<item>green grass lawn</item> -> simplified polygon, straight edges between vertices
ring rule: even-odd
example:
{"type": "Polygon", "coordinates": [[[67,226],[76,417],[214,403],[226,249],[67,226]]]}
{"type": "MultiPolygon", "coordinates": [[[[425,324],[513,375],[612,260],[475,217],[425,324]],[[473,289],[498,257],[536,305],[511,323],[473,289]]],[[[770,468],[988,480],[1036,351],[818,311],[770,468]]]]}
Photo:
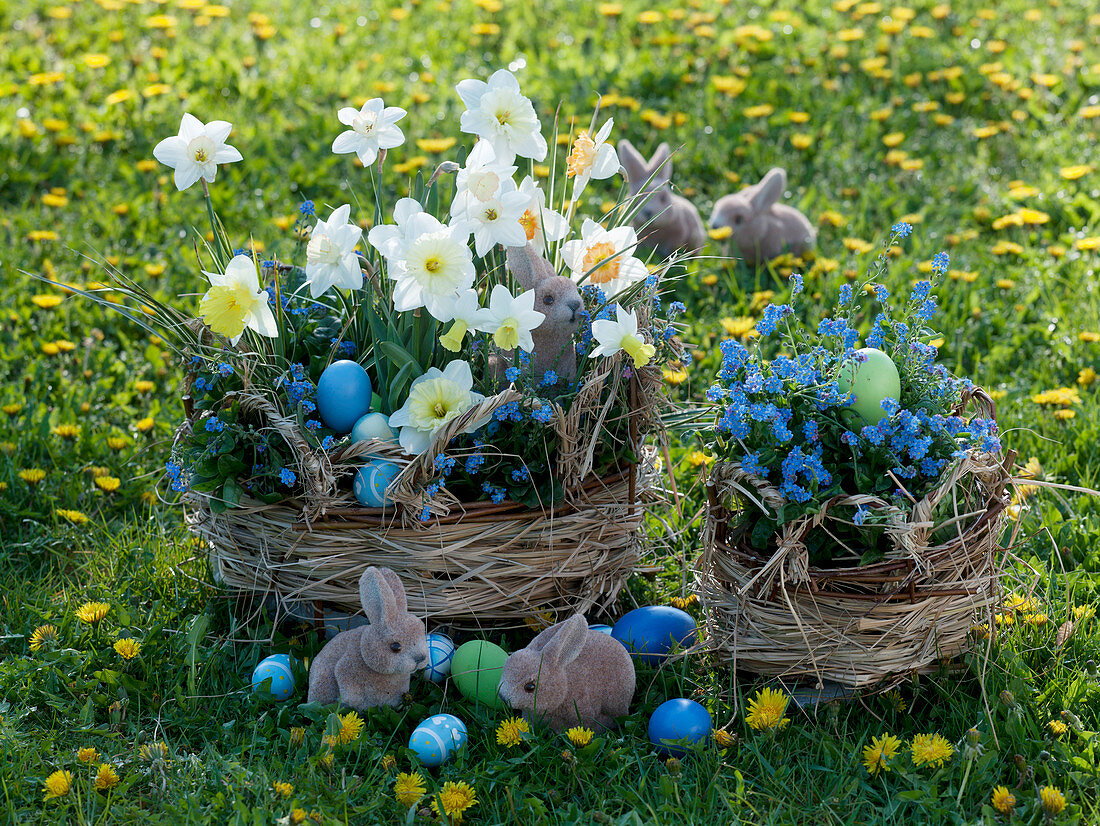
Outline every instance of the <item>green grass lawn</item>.
{"type": "MultiPolygon", "coordinates": [[[[1051,785],[1066,795],[1057,823],[1100,822],[1100,626],[1100,521],[1094,500],[1075,492],[1017,493],[1018,532],[1005,560],[1006,590],[1033,601],[985,643],[948,671],[846,704],[789,712],[788,726],[760,733],[744,724],[744,701],[763,685],[700,656],[640,675],[631,717],[621,732],[580,747],[542,730],[515,748],[496,743],[501,715],[471,706],[449,690],[416,680],[407,707],[369,713],[361,735],[326,758],[330,710],[262,701],[248,691],[252,667],[273,650],[315,654],[313,636],[236,619],[160,477],[182,406],[175,393],[181,367],[139,326],[29,276],[89,286],[105,260],[192,313],[202,291],[191,234],[205,219],[198,189],[178,193],[151,148],[178,128],[181,112],[230,121],[245,162],[221,167],[212,197],[235,243],[261,242],[268,254],[294,249],[293,223],[304,198],[335,206],[369,190],[365,171],[330,151],[338,108],[378,96],[407,109],[406,144],[389,155],[391,202],[410,175],[458,151],[433,139],[458,137],[456,81],[511,66],[544,121],[587,125],[599,92],[617,130],[648,154],[663,140],[677,146],[674,180],[707,217],[715,199],[783,165],[791,197],[819,228],[817,256],[749,272],[727,261],[696,261],[675,289],[688,308],[694,364],[668,376],[673,395],[700,401],[719,363],[718,341],[747,331],[770,296],[784,300],[792,267],[807,280],[796,311],[814,320],[869,263],[894,220],[916,227],[892,263],[891,286],[905,291],[941,249],[952,257],[937,325],[942,364],[990,389],[1006,442],[1045,481],[1100,488],[1100,294],[1100,17],[1089,0],[922,3],[906,8],[855,1],[661,4],[428,0],[417,3],[238,3],[14,0],[0,5],[0,272],[0,672],[0,819],[7,822],[320,823],[427,822],[434,815],[395,802],[394,777],[417,766],[404,746],[415,722],[442,705],[468,722],[471,743],[455,762],[423,772],[429,796],[448,781],[469,783],[478,797],[467,823],[988,823],[1009,821],[990,802],[995,785],[1015,795],[1014,823],[1044,822],[1038,788],[1051,785]],[[698,698],[729,737],[666,766],[645,736],[649,711],[674,695],[698,698]],[[939,733],[958,748],[942,767],[914,767],[904,748],[892,771],[870,776],[861,759],[873,737],[939,733]],[[44,802],[46,777],[63,770],[75,777],[69,795],[44,802]],[[76,618],[88,600],[111,605],[98,625],[76,618]],[[112,647],[122,630],[143,644],[129,661],[112,647]],[[111,764],[120,782],[101,792],[93,783],[101,763],[111,764]],[[57,639],[38,646],[33,631],[54,625],[57,639]]],[[[682,566],[698,553],[696,524],[658,564],[663,574],[633,582],[622,606],[686,595],[682,566]]],[[[707,444],[689,439],[672,450],[686,515],[703,506],[697,466],[707,444]]],[[[595,207],[618,196],[617,182],[596,183],[584,195],[595,207]]]]}

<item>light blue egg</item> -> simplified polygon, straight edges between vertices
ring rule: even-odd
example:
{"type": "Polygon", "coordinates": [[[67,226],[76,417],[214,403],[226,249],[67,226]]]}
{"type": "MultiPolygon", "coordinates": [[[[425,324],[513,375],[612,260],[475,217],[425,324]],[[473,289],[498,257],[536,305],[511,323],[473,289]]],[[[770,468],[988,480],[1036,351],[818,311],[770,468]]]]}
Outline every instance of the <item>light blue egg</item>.
{"type": "Polygon", "coordinates": [[[594,631],[608,635],[612,635],[612,626],[604,624],[597,624],[593,625],[589,625],[589,630],[594,631]]]}
{"type": "Polygon", "coordinates": [[[353,485],[353,490],[357,500],[366,507],[385,507],[391,504],[385,493],[389,486],[401,471],[400,467],[392,462],[375,458],[357,470],[353,485]]]}
{"type": "Polygon", "coordinates": [[[450,714],[437,714],[421,722],[412,733],[409,742],[409,748],[416,753],[424,765],[431,767],[438,766],[452,758],[466,743],[468,736],[466,725],[458,718],[450,714]]]}
{"type": "Polygon", "coordinates": [[[379,412],[371,412],[361,417],[354,425],[350,434],[352,443],[374,439],[378,439],[384,441],[397,442],[399,437],[398,432],[389,426],[389,417],[379,412]]]}
{"type": "Polygon", "coordinates": [[[712,726],[710,714],[703,706],[696,702],[685,698],[676,698],[662,703],[653,713],[649,721],[648,732],[651,742],[656,745],[659,753],[664,756],[679,756],[686,753],[685,745],[689,746],[704,740],[710,735],[712,726]]]}
{"type": "Polygon", "coordinates": [[[347,359],[334,362],[326,368],[318,380],[316,395],[317,410],[324,424],[339,434],[349,433],[357,421],[369,411],[372,397],[371,381],[364,368],[356,362],[347,359]]]}
{"type": "Polygon", "coordinates": [[[455,651],[455,646],[452,640],[445,634],[435,632],[425,635],[428,647],[428,663],[423,670],[426,678],[436,683],[441,682],[450,674],[452,661],[455,651]]]}
{"type": "Polygon", "coordinates": [[[266,694],[278,700],[285,700],[293,695],[295,688],[295,683],[291,658],[286,654],[275,654],[264,659],[255,668],[252,675],[252,690],[256,693],[266,694]],[[264,681],[270,678],[270,690],[265,690],[264,681]]]}

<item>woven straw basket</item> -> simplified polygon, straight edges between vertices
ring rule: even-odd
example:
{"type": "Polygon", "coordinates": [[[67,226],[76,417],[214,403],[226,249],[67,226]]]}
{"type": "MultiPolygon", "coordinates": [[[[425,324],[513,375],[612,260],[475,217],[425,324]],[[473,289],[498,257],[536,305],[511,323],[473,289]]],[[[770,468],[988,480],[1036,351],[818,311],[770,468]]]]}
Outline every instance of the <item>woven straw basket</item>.
{"type": "Polygon", "coordinates": [[[243,497],[239,506],[215,514],[203,494],[190,493],[186,501],[188,527],[207,543],[215,576],[231,589],[263,598],[274,597],[281,609],[320,620],[331,610],[360,613],[358,580],[367,566],[391,567],[404,581],[410,612],[433,622],[470,628],[487,622],[518,624],[532,617],[551,622],[571,612],[605,608],[613,601],[643,553],[642,525],[646,504],[655,497],[656,453],[640,444],[657,427],[662,383],[659,369],[647,367],[624,376],[620,358],[607,359],[587,379],[568,411],[555,406],[550,424],[559,436],[554,472],[566,491],[563,501],[534,509],[511,501],[461,503],[443,486],[432,500],[423,492],[434,473],[434,456],[447,450],[452,437],[502,406],[524,398],[510,387],[478,404],[437,431],[427,451],[412,458],[393,443],[363,441],[331,453],[313,449],[302,437],[297,425],[264,397],[240,394],[240,406],[284,438],[296,454],[303,495],[271,505],[243,497]],[[395,507],[384,509],[360,507],[349,491],[351,475],[369,458],[387,458],[403,468],[387,492],[395,507]],[[613,432],[623,434],[638,460],[598,476],[592,471],[599,440],[606,442],[613,432]],[[623,394],[629,399],[629,414],[614,402],[623,394]]]}
{"type": "MultiPolygon", "coordinates": [[[[739,537],[736,527],[736,510],[749,507],[770,508],[783,502],[779,491],[764,479],[745,472],[739,463],[716,463],[708,482],[708,505],[704,533],[704,551],[697,565],[697,585],[706,610],[709,643],[737,669],[789,680],[830,681],[849,688],[888,687],[911,673],[935,671],[938,660],[961,653],[975,620],[999,598],[997,555],[1007,501],[1006,490],[1013,458],[972,451],[945,473],[941,483],[907,512],[873,495],[839,496],[825,502],[819,513],[785,524],[775,552],[765,559],[739,537]],[[876,523],[884,523],[885,558],[873,564],[858,566],[858,555],[848,560],[850,567],[818,568],[809,565],[805,540],[811,531],[830,531],[830,522],[847,521],[856,505],[878,512],[876,523]],[[950,513],[936,523],[933,514],[950,513]]],[[[994,416],[993,403],[983,391],[976,391],[968,398],[984,416],[994,416]]]]}

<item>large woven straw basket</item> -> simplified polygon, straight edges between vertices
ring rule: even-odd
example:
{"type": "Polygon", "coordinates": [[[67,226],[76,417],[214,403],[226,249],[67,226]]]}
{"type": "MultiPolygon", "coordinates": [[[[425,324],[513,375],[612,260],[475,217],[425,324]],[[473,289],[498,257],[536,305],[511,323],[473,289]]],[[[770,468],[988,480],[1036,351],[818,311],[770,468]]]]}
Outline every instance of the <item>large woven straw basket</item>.
{"type": "MultiPolygon", "coordinates": [[[[999,544],[1007,502],[1006,487],[1013,458],[973,450],[945,472],[940,485],[906,511],[873,495],[841,496],[825,501],[819,513],[785,524],[774,552],[765,559],[738,536],[736,514],[741,508],[771,508],[783,502],[779,491],[764,479],[746,472],[738,463],[716,463],[709,478],[703,553],[697,567],[697,585],[706,610],[709,644],[737,669],[791,681],[833,682],[849,688],[888,687],[911,673],[935,671],[940,660],[962,653],[974,623],[998,600],[999,544]],[[834,520],[849,520],[855,506],[874,510],[887,525],[883,532],[884,558],[874,564],[860,565],[856,555],[847,567],[819,568],[810,566],[805,541],[811,531],[829,531],[834,520]]],[[[968,397],[983,415],[994,416],[993,403],[983,391],[976,391],[968,397]]]]}
{"type": "Polygon", "coordinates": [[[188,526],[207,543],[215,577],[235,591],[270,600],[289,613],[320,620],[337,612],[357,613],[361,610],[357,581],[367,566],[389,566],[403,579],[410,612],[430,621],[468,628],[487,623],[519,624],[526,620],[552,621],[573,612],[604,609],[616,596],[642,556],[645,506],[655,495],[656,455],[641,443],[657,427],[662,381],[656,367],[631,372],[619,358],[608,360],[588,378],[568,410],[555,406],[551,423],[559,439],[554,471],[565,490],[564,501],[533,508],[513,502],[459,502],[443,487],[429,500],[424,490],[433,477],[435,455],[447,451],[452,437],[504,405],[524,399],[511,387],[485,400],[438,430],[426,452],[412,458],[393,444],[370,440],[330,453],[314,449],[302,438],[297,425],[264,397],[241,394],[240,405],[285,438],[296,454],[303,495],[271,505],[243,497],[239,506],[216,514],[205,495],[191,493],[186,500],[188,526]],[[349,478],[370,457],[386,458],[404,468],[388,490],[395,506],[383,509],[361,507],[351,495],[349,478]],[[631,460],[598,474],[594,469],[599,441],[617,437],[629,442],[631,460]]]}

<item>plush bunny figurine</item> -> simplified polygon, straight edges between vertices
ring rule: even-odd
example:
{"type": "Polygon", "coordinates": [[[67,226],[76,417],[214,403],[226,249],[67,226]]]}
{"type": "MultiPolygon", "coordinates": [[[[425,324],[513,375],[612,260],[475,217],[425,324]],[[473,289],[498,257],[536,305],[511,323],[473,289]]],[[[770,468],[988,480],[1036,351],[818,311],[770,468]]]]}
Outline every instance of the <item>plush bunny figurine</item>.
{"type": "Polygon", "coordinates": [[[408,612],[404,587],[396,574],[388,568],[368,567],[359,581],[360,599],[370,624],[341,632],[328,642],[314,660],[310,668],[308,701],[327,704],[337,701],[353,709],[362,710],[381,705],[397,706],[409,688],[411,674],[427,662],[428,653],[423,622],[408,612]]]}
{"type": "Polygon", "coordinates": [[[498,692],[500,697],[529,720],[536,718],[543,720],[552,728],[559,731],[572,726],[583,725],[598,731],[614,727],[614,718],[626,715],[634,692],[636,679],[633,661],[621,642],[605,634],[590,630],[582,614],[576,615],[543,631],[525,648],[510,655],[506,660],[498,692]]]}
{"type": "MultiPolygon", "coordinates": [[[[545,315],[541,324],[532,331],[535,376],[542,376],[547,370],[554,370],[561,379],[572,380],[576,371],[576,354],[573,337],[580,325],[583,302],[576,284],[570,278],[558,274],[551,263],[536,251],[530,242],[522,247],[508,247],[506,251],[507,266],[523,290],[535,290],[534,310],[545,315]]],[[[507,365],[498,368],[501,376],[507,365]]]]}
{"type": "Polygon", "coordinates": [[[716,203],[709,222],[711,228],[729,227],[732,231],[732,237],[745,261],[754,264],[773,259],[786,252],[799,256],[814,246],[816,235],[814,228],[807,218],[795,208],[777,203],[786,186],[786,173],[782,168],[772,168],[759,183],[720,198],[716,203]]]}
{"type": "Polygon", "coordinates": [[[627,174],[630,196],[649,197],[635,215],[633,221],[643,243],[654,245],[663,257],[678,251],[696,252],[703,247],[706,239],[705,229],[697,208],[687,199],[672,192],[670,183],[672,172],[671,150],[667,143],[661,143],[648,163],[629,141],[624,139],[617,144],[620,162],[627,174]]]}

